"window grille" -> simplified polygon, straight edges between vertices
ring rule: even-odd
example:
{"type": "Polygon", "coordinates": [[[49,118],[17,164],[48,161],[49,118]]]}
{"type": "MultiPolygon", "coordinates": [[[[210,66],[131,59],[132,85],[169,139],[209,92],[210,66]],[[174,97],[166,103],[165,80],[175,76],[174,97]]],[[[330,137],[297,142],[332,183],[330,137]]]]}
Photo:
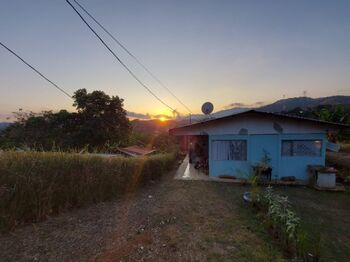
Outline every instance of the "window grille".
{"type": "Polygon", "coordinates": [[[247,159],[247,141],[245,140],[216,140],[212,141],[212,159],[218,161],[227,160],[231,160],[246,161],[247,159]]]}
{"type": "Polygon", "coordinates": [[[322,141],[320,140],[283,140],[282,143],[282,156],[321,156],[322,150],[322,141]]]}

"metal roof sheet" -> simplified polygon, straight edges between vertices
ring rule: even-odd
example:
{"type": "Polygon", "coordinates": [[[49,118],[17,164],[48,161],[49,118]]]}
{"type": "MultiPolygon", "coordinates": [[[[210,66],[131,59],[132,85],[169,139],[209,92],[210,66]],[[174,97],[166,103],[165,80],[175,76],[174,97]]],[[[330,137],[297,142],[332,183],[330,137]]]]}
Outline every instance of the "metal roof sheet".
{"type": "Polygon", "coordinates": [[[233,118],[240,116],[242,116],[248,114],[259,114],[267,116],[276,116],[282,118],[298,120],[309,122],[318,123],[316,124],[335,126],[342,128],[350,128],[350,124],[343,124],[314,119],[310,118],[302,117],[291,115],[279,113],[268,112],[256,110],[250,110],[246,111],[218,118],[210,119],[205,121],[192,124],[179,127],[170,129],[169,132],[170,134],[175,131],[192,127],[198,127],[202,125],[206,125],[207,123],[211,123],[217,121],[233,118]]]}

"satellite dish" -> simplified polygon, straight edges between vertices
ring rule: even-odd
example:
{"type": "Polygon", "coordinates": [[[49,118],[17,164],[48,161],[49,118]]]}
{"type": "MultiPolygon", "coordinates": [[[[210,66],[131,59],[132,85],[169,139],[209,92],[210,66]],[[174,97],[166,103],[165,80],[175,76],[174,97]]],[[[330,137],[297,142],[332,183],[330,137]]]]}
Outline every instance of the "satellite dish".
{"type": "Polygon", "coordinates": [[[203,113],[206,115],[208,115],[213,112],[214,107],[212,103],[210,102],[206,102],[202,105],[202,109],[201,107],[203,113]]]}

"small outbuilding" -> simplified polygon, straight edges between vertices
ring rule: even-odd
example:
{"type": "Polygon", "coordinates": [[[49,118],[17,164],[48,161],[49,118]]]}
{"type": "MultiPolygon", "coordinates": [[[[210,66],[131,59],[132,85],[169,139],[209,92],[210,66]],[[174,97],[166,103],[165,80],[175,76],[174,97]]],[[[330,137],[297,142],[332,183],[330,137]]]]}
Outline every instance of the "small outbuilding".
{"type": "Polygon", "coordinates": [[[118,148],[118,152],[123,155],[129,157],[142,157],[152,155],[156,153],[156,150],[142,147],[136,146],[128,146],[130,147],[118,148]]]}
{"type": "Polygon", "coordinates": [[[247,178],[258,166],[263,167],[270,172],[269,179],[276,180],[287,180],[291,178],[304,181],[309,179],[308,166],[313,165],[325,166],[326,150],[329,136],[341,130],[346,132],[350,131],[350,126],[294,116],[251,110],[245,112],[171,129],[168,131],[171,135],[183,137],[189,151],[190,163],[206,169],[209,176],[216,177],[226,177],[247,178]]]}

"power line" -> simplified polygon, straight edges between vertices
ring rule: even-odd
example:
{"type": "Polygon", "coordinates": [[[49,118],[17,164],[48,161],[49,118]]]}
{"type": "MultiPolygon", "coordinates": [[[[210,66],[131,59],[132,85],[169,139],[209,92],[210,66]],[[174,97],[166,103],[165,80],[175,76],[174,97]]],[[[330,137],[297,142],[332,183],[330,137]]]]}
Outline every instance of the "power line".
{"type": "MultiPolygon", "coordinates": [[[[52,85],[57,89],[63,93],[70,98],[73,99],[73,97],[67,92],[52,81],[42,74],[42,73],[27,62],[21,57],[16,53],[4,44],[1,42],[0,41],[0,45],[4,47],[7,50],[14,55],[25,64],[38,74],[52,85]]],[[[102,117],[100,118],[108,125],[113,128],[115,126],[102,117]]]]}
{"type": "Polygon", "coordinates": [[[4,47],[4,48],[15,56],[30,68],[34,71],[51,84],[57,89],[63,93],[67,96],[71,98],[73,97],[67,92],[56,84],[50,80],[38,70],[33,66],[31,65],[27,62],[21,57],[16,53],[4,44],[1,42],[0,41],[0,45],[4,47]]]}
{"type": "Polygon", "coordinates": [[[120,41],[116,39],[116,37],[109,32],[98,20],[94,18],[94,16],[83,7],[77,0],[72,0],[96,23],[96,24],[107,34],[128,54],[155,80],[165,89],[190,113],[192,113],[190,109],[169,89],[165,84],[148,69],[141,61],[124,46],[120,41]]]}
{"type": "Polygon", "coordinates": [[[66,0],[66,1],[72,8],[77,14],[80,18],[85,24],[94,34],[100,41],[108,50],[118,61],[129,73],[138,83],[142,86],[154,97],[165,106],[172,110],[173,112],[177,110],[174,109],[166,103],[160,98],[146,85],[134,74],[132,70],[127,67],[126,65],[105,42],[90,25],[83,17],[79,12],[71,3],[69,0],[66,0]]]}

